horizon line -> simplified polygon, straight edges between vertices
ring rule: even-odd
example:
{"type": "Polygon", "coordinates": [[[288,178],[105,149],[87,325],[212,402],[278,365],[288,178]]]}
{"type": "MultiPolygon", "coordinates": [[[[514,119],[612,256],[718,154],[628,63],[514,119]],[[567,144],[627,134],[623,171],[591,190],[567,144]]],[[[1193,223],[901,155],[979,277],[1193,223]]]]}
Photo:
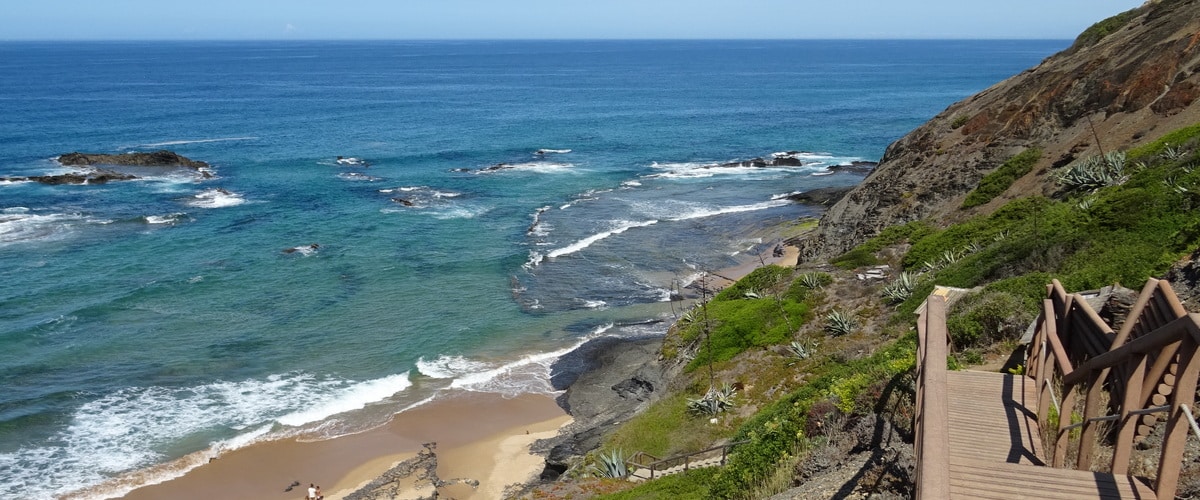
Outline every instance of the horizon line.
{"type": "Polygon", "coordinates": [[[1075,38],[1037,37],[822,37],[814,38],[77,38],[26,38],[0,39],[0,43],[17,43],[28,42],[51,43],[105,42],[126,43],[149,42],[166,43],[211,42],[585,42],[615,42],[648,41],[664,42],[675,41],[742,41],[753,42],[776,41],[1065,41],[1073,40],[1075,38]]]}

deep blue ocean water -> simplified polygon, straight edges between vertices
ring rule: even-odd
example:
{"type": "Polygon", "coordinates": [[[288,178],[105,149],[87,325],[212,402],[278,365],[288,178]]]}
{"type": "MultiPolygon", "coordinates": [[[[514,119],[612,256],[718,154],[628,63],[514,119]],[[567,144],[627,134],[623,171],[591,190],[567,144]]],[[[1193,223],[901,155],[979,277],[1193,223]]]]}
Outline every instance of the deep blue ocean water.
{"type": "Polygon", "coordinates": [[[48,499],[83,490],[85,498],[120,494],[133,484],[121,475],[171,461],[178,471],[253,440],[303,434],[325,436],[360,430],[447,389],[548,393],[547,366],[560,355],[596,335],[660,335],[667,323],[627,325],[671,317],[670,293],[700,272],[734,265],[770,248],[763,229],[816,212],[780,198],[787,193],[858,181],[852,174],[829,174],[825,167],[857,160],[877,160],[889,143],[956,101],[1037,63],[1069,41],[507,41],[455,42],[0,43],[0,177],[66,172],[54,159],[70,151],[111,153],[168,149],[211,164],[211,180],[184,171],[158,172],[142,180],[83,186],[0,181],[0,490],[48,499]],[[709,168],[715,164],[785,151],[800,151],[804,167],[709,168]],[[337,156],[360,158],[370,166],[338,164],[337,156]]]}

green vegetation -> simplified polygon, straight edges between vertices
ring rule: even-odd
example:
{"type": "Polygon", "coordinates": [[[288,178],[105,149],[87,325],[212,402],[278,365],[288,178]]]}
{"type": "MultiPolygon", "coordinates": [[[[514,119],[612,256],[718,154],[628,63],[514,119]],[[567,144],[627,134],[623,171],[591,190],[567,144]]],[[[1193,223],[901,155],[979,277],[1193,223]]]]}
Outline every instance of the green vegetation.
{"type": "Polygon", "coordinates": [[[1171,132],[1153,142],[1128,150],[1127,155],[1132,160],[1147,160],[1160,157],[1168,147],[1194,149],[1200,136],[1200,122],[1171,132]]]}
{"type": "Polygon", "coordinates": [[[880,394],[870,393],[868,389],[885,385],[899,375],[911,370],[915,357],[915,335],[910,335],[876,352],[873,356],[846,363],[826,363],[813,373],[813,378],[793,392],[779,399],[760,411],[739,430],[734,440],[750,440],[747,444],[735,448],[728,465],[715,476],[711,489],[714,498],[749,498],[753,496],[755,487],[770,476],[778,463],[803,449],[814,436],[805,431],[811,411],[821,402],[833,399],[838,410],[861,411],[874,404],[880,394]]]}
{"type": "Polygon", "coordinates": [[[841,269],[852,269],[869,266],[878,265],[879,261],[872,252],[866,250],[861,248],[856,248],[832,260],[831,263],[841,269]]]}
{"type": "Polygon", "coordinates": [[[1140,12],[1140,9],[1131,9],[1131,10],[1121,13],[1098,22],[1089,27],[1077,37],[1070,50],[1074,51],[1094,45],[1107,36],[1118,31],[1137,16],[1140,12]]]}
{"type": "Polygon", "coordinates": [[[982,179],[975,189],[970,192],[962,203],[962,208],[969,208],[985,204],[1004,192],[1018,179],[1029,173],[1041,156],[1041,150],[1037,148],[1030,148],[1010,158],[997,168],[982,179]]]}
{"type": "Polygon", "coordinates": [[[714,498],[710,492],[708,485],[712,483],[714,476],[718,473],[718,469],[712,468],[705,469],[694,469],[690,471],[647,482],[634,489],[606,495],[593,497],[597,500],[708,500],[714,498]]]}
{"type": "MultiPolygon", "coordinates": [[[[654,481],[603,498],[758,498],[790,476],[795,465],[830,442],[835,424],[893,407],[888,398],[899,397],[914,364],[916,334],[899,334],[910,326],[909,315],[936,286],[981,287],[952,306],[947,321],[957,356],[947,360],[950,367],[981,362],[990,344],[1010,345],[1037,315],[1048,281],[1058,278],[1068,290],[1086,290],[1116,283],[1137,287],[1149,276],[1161,275],[1177,258],[1200,246],[1200,123],[1174,132],[1124,155],[1138,167],[1113,170],[1122,182],[1102,183],[1082,189],[1065,189],[1051,197],[1033,196],[1011,200],[990,214],[980,214],[940,230],[922,221],[891,227],[834,261],[843,269],[875,264],[879,251],[906,242],[910,246],[899,262],[905,271],[878,300],[897,304],[892,323],[870,325],[885,330],[880,338],[898,338],[856,358],[840,347],[860,336],[822,338],[822,328],[852,320],[833,304],[822,304],[833,277],[820,272],[793,276],[791,270],[768,265],[726,289],[705,306],[705,312],[678,323],[674,337],[700,347],[688,370],[714,362],[718,372],[737,366],[739,379],[760,385],[756,399],[750,383],[738,395],[738,411],[722,413],[717,424],[689,412],[687,394],[669,395],[626,423],[606,442],[605,449],[641,450],[660,456],[702,449],[722,440],[749,441],[735,448],[727,466],[654,481]],[[799,329],[818,307],[836,313],[821,317],[822,323],[799,329]],[[759,347],[750,357],[736,355],[759,347]],[[711,338],[711,352],[704,340],[706,331],[711,338]],[[818,356],[815,340],[823,342],[818,356]]],[[[998,175],[992,183],[1002,192],[1029,169],[1041,153],[1031,148],[1001,165],[1010,181],[998,175]]],[[[709,388],[707,378],[693,375],[686,392],[695,398],[709,388]]],[[[905,425],[907,415],[900,404],[892,424],[905,425]]],[[[871,308],[857,303],[863,321],[869,321],[871,308]]]]}
{"type": "Polygon", "coordinates": [[[960,128],[964,125],[969,121],[971,117],[965,114],[961,114],[954,117],[951,123],[951,129],[956,129],[960,128]]]}

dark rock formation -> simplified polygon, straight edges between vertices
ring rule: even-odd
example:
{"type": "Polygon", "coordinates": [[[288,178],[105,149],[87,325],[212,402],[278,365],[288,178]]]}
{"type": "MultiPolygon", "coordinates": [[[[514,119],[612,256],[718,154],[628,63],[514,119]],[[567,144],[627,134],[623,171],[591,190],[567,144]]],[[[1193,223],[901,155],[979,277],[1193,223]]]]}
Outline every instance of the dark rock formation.
{"type": "Polygon", "coordinates": [[[443,480],[437,474],[438,460],[436,453],[436,443],[431,442],[423,444],[424,448],[416,457],[401,462],[368,484],[345,496],[345,500],[373,500],[394,499],[409,486],[414,486],[422,490],[427,487],[430,491],[428,497],[417,493],[416,500],[437,499],[440,495],[437,489],[456,484],[466,484],[476,489],[479,485],[479,481],[473,479],[463,478],[443,480]]]}
{"type": "Polygon", "coordinates": [[[788,199],[797,203],[826,206],[834,204],[853,188],[853,186],[844,186],[842,187],[831,187],[819,188],[799,193],[788,195],[788,199]]]}
{"type": "Polygon", "coordinates": [[[1174,264],[1164,277],[1171,283],[1173,289],[1183,305],[1189,311],[1195,311],[1200,310],[1200,249],[1197,249],[1188,257],[1174,264]]]}
{"type": "Polygon", "coordinates": [[[566,392],[558,399],[559,404],[573,416],[574,422],[556,438],[539,442],[538,447],[550,449],[541,479],[545,481],[554,480],[567,469],[572,460],[598,447],[606,433],[655,399],[666,386],[657,358],[662,342],[660,336],[636,339],[605,337],[587,343],[556,361],[552,368],[551,383],[557,390],[567,386],[566,392]]]}
{"type": "Polygon", "coordinates": [[[1165,0],[1148,3],[1119,18],[1126,22],[1106,35],[1085,32],[1072,47],[1023,72],[955,104],[888,147],[880,163],[864,181],[825,213],[816,232],[801,246],[804,261],[841,254],[890,225],[925,218],[951,223],[974,213],[990,211],[1018,195],[1052,191],[1054,187],[1052,166],[1132,145],[1200,121],[1200,18],[1200,0],[1165,0]],[[958,209],[964,197],[986,175],[1010,157],[1030,147],[1040,147],[1044,154],[1031,172],[990,203],[967,211],[958,209]]]}
{"type": "Polygon", "coordinates": [[[209,167],[207,163],[190,159],[167,150],[161,150],[152,152],[139,152],[115,154],[82,153],[74,152],[61,155],[58,159],[59,163],[65,166],[81,166],[104,165],[166,167],[182,167],[197,170],[209,167]]]}
{"type": "Polygon", "coordinates": [[[102,169],[90,170],[92,171],[40,176],[18,177],[0,178],[0,181],[15,182],[31,181],[49,185],[76,184],[104,184],[110,181],[116,181],[137,179],[137,176],[102,169]]]}

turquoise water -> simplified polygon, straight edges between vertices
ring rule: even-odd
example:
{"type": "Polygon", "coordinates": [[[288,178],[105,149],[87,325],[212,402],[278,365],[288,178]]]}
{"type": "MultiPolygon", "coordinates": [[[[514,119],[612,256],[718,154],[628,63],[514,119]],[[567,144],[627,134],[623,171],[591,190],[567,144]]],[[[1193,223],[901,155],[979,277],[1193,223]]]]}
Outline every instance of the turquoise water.
{"type": "Polygon", "coordinates": [[[564,42],[2,43],[0,53],[0,177],[67,171],[53,159],[69,151],[116,152],[168,149],[211,164],[212,180],[186,172],[158,172],[142,180],[77,187],[0,181],[0,488],[48,499],[84,489],[91,498],[120,493],[131,484],[113,478],[162,463],[188,465],[250,441],[304,433],[328,436],[369,427],[448,388],[506,393],[551,392],[546,368],[558,356],[596,335],[660,335],[671,315],[670,293],[704,271],[734,265],[775,244],[758,238],[764,227],[817,212],[781,198],[789,192],[858,182],[853,174],[829,174],[826,166],[879,158],[887,144],[954,102],[1039,62],[1067,41],[725,41],[564,42]],[[796,150],[803,167],[711,168],[715,164],[796,150]],[[338,164],[337,156],[360,158],[370,166],[338,164]]]}

